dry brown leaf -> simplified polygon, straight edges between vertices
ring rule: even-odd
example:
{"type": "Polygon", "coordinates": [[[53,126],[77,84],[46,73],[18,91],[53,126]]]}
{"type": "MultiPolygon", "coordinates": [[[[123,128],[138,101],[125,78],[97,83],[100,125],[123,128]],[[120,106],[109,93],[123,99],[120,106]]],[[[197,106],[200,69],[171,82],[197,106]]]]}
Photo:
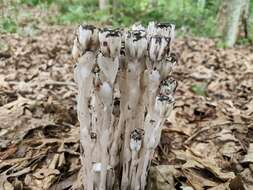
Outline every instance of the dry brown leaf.
{"type": "Polygon", "coordinates": [[[195,68],[194,67],[194,71],[191,75],[191,77],[195,78],[193,79],[202,80],[206,80],[211,79],[213,75],[213,71],[212,70],[205,67],[201,65],[199,66],[195,68]]]}
{"type": "Polygon", "coordinates": [[[244,158],[241,162],[242,163],[253,163],[253,143],[251,143],[250,142],[249,147],[247,151],[247,153],[244,158]]]}
{"type": "Polygon", "coordinates": [[[235,157],[236,153],[240,150],[241,147],[238,147],[235,142],[226,142],[221,148],[219,151],[221,154],[230,158],[231,158],[235,157]]]}
{"type": "Polygon", "coordinates": [[[161,166],[151,167],[148,181],[148,189],[165,190],[175,190],[175,183],[173,177],[174,176],[176,176],[178,172],[176,171],[174,166],[166,165],[159,165],[161,166]]]}
{"type": "MultiPolygon", "coordinates": [[[[209,190],[231,190],[229,187],[229,183],[223,183],[215,187],[208,189],[209,190]]],[[[239,190],[241,189],[236,189],[239,190]]]]}
{"type": "Polygon", "coordinates": [[[214,187],[218,185],[219,183],[206,178],[204,175],[206,173],[203,171],[197,169],[199,168],[194,168],[190,169],[184,169],[183,172],[187,178],[187,179],[192,186],[193,186],[195,190],[201,190],[205,188],[203,187],[214,187]],[[200,175],[200,173],[203,173],[203,175],[200,175]]]}
{"type": "Polygon", "coordinates": [[[186,163],[182,165],[182,168],[185,169],[195,168],[205,169],[212,173],[215,177],[221,180],[227,180],[232,179],[236,176],[235,175],[233,172],[229,172],[225,173],[221,171],[221,167],[220,169],[217,165],[215,165],[208,160],[206,159],[201,159],[192,155],[191,154],[188,150],[188,152],[178,151],[173,151],[176,155],[178,159],[187,161],[186,162],[186,163]]]}
{"type": "Polygon", "coordinates": [[[246,169],[241,173],[240,174],[240,175],[242,179],[242,183],[245,190],[252,190],[253,188],[253,174],[251,170],[250,169],[246,169]]]}

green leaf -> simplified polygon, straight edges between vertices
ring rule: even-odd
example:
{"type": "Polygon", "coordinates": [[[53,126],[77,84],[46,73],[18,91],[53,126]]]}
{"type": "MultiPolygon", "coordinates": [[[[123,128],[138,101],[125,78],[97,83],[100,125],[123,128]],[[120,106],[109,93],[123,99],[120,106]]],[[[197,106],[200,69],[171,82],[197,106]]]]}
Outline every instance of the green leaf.
{"type": "Polygon", "coordinates": [[[1,25],[2,30],[7,32],[14,33],[17,31],[17,25],[15,21],[10,18],[6,18],[0,23],[1,25]]]}
{"type": "Polygon", "coordinates": [[[206,96],[205,87],[204,85],[199,85],[195,84],[191,86],[191,88],[192,92],[196,94],[197,95],[202,96],[206,96]]]}

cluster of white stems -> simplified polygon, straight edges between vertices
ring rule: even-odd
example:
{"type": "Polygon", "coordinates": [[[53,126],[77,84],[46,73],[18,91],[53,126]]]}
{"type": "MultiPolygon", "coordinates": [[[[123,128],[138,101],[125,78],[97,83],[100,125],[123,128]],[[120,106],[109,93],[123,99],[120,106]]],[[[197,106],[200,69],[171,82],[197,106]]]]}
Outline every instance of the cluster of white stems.
{"type": "Polygon", "coordinates": [[[146,186],[146,182],[149,166],[156,147],[159,143],[162,129],[165,121],[168,117],[172,109],[175,102],[174,93],[177,86],[177,82],[169,76],[176,61],[174,56],[170,53],[170,46],[174,36],[174,25],[157,23],[151,22],[146,29],[140,25],[135,25],[129,30],[116,30],[104,28],[100,29],[90,25],[81,26],[78,28],[72,52],[76,65],[74,72],[74,77],[78,87],[77,108],[80,125],[81,156],[82,166],[81,170],[82,178],[82,182],[85,190],[144,190],[146,186]]]}

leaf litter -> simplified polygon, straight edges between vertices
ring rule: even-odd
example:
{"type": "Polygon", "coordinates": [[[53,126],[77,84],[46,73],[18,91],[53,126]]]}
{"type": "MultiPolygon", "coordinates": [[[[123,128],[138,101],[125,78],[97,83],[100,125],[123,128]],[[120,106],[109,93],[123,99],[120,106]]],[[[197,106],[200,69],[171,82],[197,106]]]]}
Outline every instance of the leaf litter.
{"type": "MultiPolygon", "coordinates": [[[[207,189],[214,190],[249,190],[253,188],[253,73],[253,47],[238,46],[232,49],[220,49],[216,47],[214,40],[199,38],[181,38],[176,41],[174,48],[179,59],[173,75],[179,82],[176,98],[176,105],[164,128],[160,143],[155,154],[149,174],[148,188],[162,190],[203,190],[207,189]]],[[[13,34],[5,34],[1,36],[1,43],[8,46],[0,55],[9,55],[0,57],[0,189],[7,190],[19,189],[44,190],[82,189],[79,177],[80,162],[79,157],[79,127],[76,114],[76,86],[73,80],[73,61],[70,56],[73,38],[73,29],[66,27],[51,27],[42,29],[38,36],[24,37],[13,34]]]]}

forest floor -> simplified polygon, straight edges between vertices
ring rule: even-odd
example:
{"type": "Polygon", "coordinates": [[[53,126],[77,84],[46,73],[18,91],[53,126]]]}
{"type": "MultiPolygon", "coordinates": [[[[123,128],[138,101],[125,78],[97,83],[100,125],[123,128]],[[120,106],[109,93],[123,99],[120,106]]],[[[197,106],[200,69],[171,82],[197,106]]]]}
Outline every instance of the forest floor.
{"type": "MultiPolygon", "coordinates": [[[[149,180],[156,184],[157,189],[164,190],[172,189],[197,190],[207,189],[218,190],[253,190],[253,47],[238,46],[232,49],[218,49],[214,40],[199,38],[179,38],[174,44],[173,51],[177,53],[179,60],[173,74],[179,83],[176,94],[176,105],[164,128],[160,144],[153,159],[153,166],[149,175],[149,180]]],[[[46,190],[67,190],[73,186],[78,187],[77,175],[80,168],[79,151],[79,128],[76,113],[76,102],[75,97],[77,92],[73,77],[73,61],[71,57],[71,51],[73,39],[73,30],[68,27],[50,27],[42,30],[38,35],[31,37],[22,37],[15,34],[1,34],[0,63],[0,189],[7,190],[19,189],[46,190]]]]}

